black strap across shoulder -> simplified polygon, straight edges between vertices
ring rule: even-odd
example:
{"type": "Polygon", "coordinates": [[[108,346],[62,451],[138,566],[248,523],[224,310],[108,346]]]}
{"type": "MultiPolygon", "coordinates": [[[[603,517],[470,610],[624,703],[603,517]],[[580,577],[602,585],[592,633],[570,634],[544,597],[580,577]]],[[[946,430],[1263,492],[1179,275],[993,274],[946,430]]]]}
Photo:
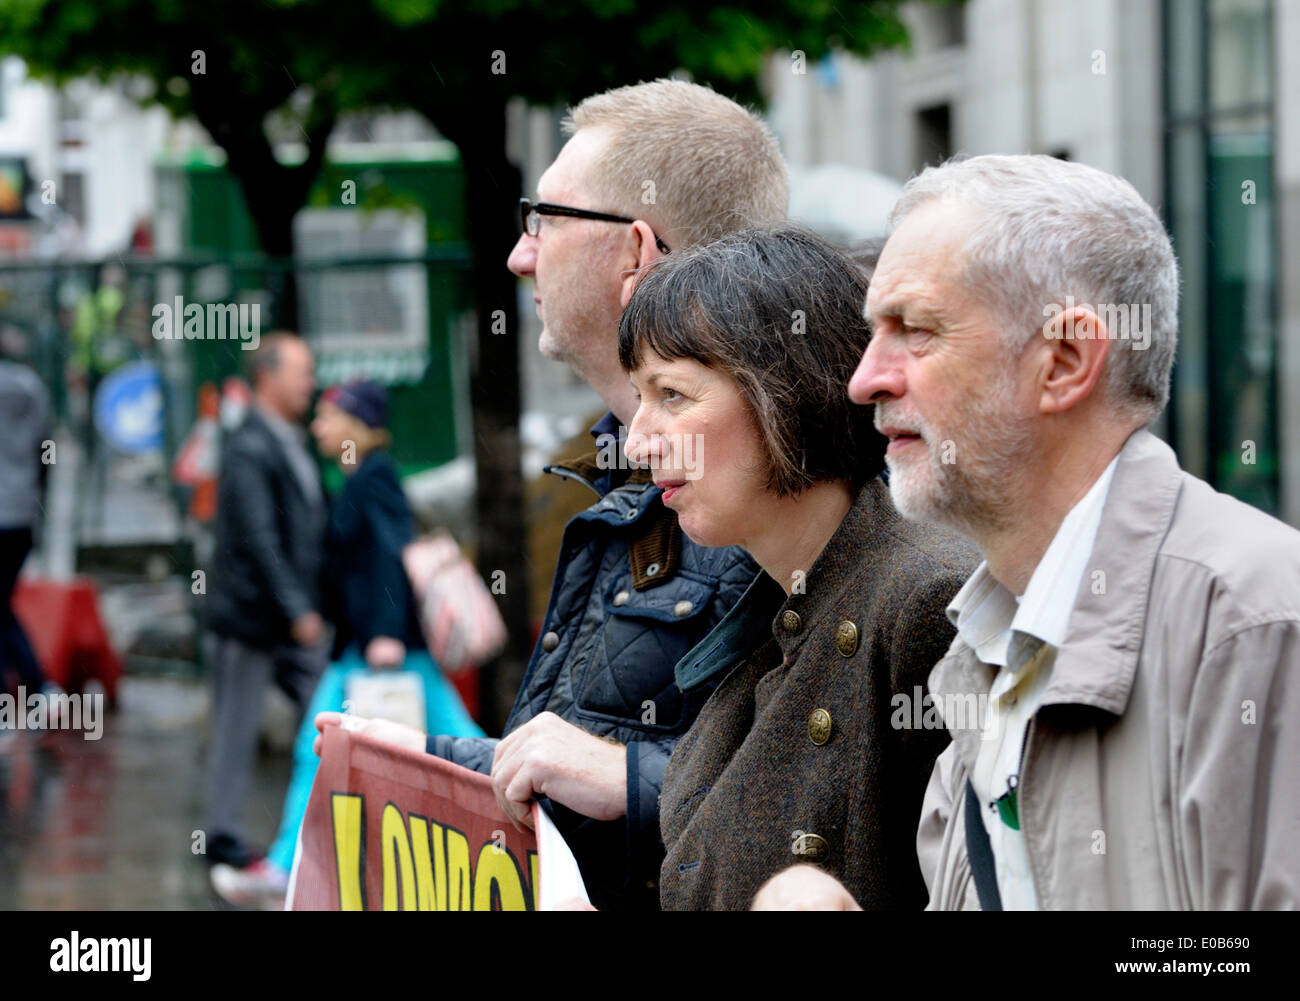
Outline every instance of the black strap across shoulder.
{"type": "Polygon", "coordinates": [[[1002,910],[992,849],[980,812],[981,806],[970,780],[966,783],[965,822],[966,848],[973,877],[975,882],[981,910],[986,911],[998,911],[1002,910]]]}

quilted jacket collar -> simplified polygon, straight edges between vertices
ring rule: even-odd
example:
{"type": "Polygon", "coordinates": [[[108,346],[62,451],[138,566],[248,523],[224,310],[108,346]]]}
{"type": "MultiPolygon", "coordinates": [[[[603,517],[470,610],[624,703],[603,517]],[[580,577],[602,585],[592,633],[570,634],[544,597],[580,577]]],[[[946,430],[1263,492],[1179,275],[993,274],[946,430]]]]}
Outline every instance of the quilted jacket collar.
{"type": "Polygon", "coordinates": [[[629,541],[629,558],[635,589],[642,591],[658,586],[672,579],[681,565],[681,533],[674,513],[658,501],[663,491],[653,485],[652,471],[645,467],[627,468],[619,450],[619,423],[612,413],[607,413],[589,430],[597,443],[591,452],[544,467],[546,472],[583,483],[601,498],[598,502],[576,516],[576,520],[633,528],[636,535],[629,541]]]}
{"type": "Polygon", "coordinates": [[[652,471],[646,467],[628,467],[621,450],[621,425],[611,411],[607,412],[588,430],[595,442],[592,450],[575,457],[546,466],[544,471],[580,481],[600,496],[604,497],[626,483],[641,484],[652,484],[652,471]]]}

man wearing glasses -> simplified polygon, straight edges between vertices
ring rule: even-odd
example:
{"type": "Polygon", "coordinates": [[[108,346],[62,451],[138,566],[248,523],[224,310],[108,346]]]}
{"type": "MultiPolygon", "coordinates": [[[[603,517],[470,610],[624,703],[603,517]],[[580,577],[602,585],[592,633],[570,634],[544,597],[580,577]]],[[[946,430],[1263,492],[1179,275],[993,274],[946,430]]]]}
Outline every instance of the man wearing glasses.
{"type": "Polygon", "coordinates": [[[543,327],[538,348],[545,357],[567,363],[600,394],[610,410],[592,429],[595,451],[547,470],[587,485],[597,501],[566,527],[546,619],[502,740],[424,736],[375,720],[366,731],[491,774],[501,807],[519,824],[528,824],[530,800],[542,796],[577,858],[592,901],[600,909],[655,908],[662,851],[657,803],[664,769],[675,743],[689,728],[710,691],[682,694],[674,684],[674,665],[723,618],[759,570],[741,549],[703,549],[682,535],[646,469],[620,469],[623,432],[638,404],[617,358],[618,323],[641,269],[672,250],[711,241],[739,228],[777,224],[785,218],[788,196],[787,172],[775,139],[760,118],[707,88],[680,81],[663,80],[608,91],[579,103],[564,124],[571,137],[538,182],[538,199],[520,202],[522,234],[507,263],[512,273],[533,280],[533,297],[543,327]]]}
{"type": "MultiPolygon", "coordinates": [[[[521,228],[526,235],[537,237],[540,233],[542,216],[554,216],[620,223],[634,224],[636,220],[628,217],[593,211],[545,202],[534,202],[526,198],[520,198],[521,228]]],[[[655,237],[655,244],[661,254],[667,255],[671,251],[661,238],[655,237]]]]}

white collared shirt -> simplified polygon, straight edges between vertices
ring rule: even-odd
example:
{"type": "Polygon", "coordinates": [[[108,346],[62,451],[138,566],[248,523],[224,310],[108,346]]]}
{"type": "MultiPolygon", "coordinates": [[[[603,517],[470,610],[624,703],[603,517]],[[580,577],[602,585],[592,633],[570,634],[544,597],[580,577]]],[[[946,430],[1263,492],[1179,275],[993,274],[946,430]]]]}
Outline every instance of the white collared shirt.
{"type": "Polygon", "coordinates": [[[993,577],[983,562],[949,605],[947,613],[962,639],[982,661],[1000,668],[990,688],[981,744],[971,779],[977,798],[986,807],[981,812],[993,853],[1002,905],[1005,910],[1037,910],[1038,904],[1022,832],[1007,825],[989,805],[1003,796],[1018,780],[1025,732],[1042,699],[1058,649],[1063,642],[1080,583],[1086,571],[1117,460],[1116,455],[1080,501],[1066,515],[1032,575],[1023,595],[1018,598],[993,577]]]}

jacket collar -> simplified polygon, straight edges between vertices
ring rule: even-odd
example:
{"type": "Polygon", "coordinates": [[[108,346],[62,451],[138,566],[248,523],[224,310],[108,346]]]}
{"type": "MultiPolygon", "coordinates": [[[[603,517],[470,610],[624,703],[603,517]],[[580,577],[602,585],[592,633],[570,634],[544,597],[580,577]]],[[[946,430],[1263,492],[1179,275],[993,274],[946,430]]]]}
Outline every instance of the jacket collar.
{"type": "Polygon", "coordinates": [[[635,525],[635,534],[628,542],[633,588],[642,591],[664,584],[675,576],[681,564],[682,538],[675,514],[658,502],[663,490],[654,486],[652,471],[645,467],[627,467],[622,454],[621,426],[612,412],[608,412],[589,430],[596,444],[591,452],[546,466],[545,472],[581,482],[596,493],[600,500],[575,517],[576,521],[599,522],[612,527],[628,528],[635,525]]]}
{"type": "Polygon", "coordinates": [[[287,479],[306,504],[319,504],[325,499],[323,489],[313,497],[303,482],[291,453],[295,445],[306,453],[314,467],[315,461],[310,452],[306,452],[306,429],[302,429],[303,439],[297,439],[295,426],[283,419],[264,410],[254,403],[249,406],[244,417],[243,425],[255,427],[258,432],[280,456],[282,466],[287,468],[289,472],[287,479]]]}
{"type": "Polygon", "coordinates": [[[652,471],[646,467],[629,467],[622,452],[622,426],[612,412],[607,412],[588,430],[594,441],[593,449],[575,457],[545,466],[544,472],[578,480],[602,498],[625,483],[640,484],[653,484],[652,471]]]}
{"type": "Polygon", "coordinates": [[[1120,455],[1089,563],[1075,600],[1064,643],[1059,652],[1041,704],[1076,703],[1094,706],[1118,716],[1124,712],[1130,697],[1141,649],[1156,559],[1170,527],[1184,476],[1170,447],[1148,431],[1140,430],[1129,438],[1120,455]]]}
{"type": "MultiPolygon", "coordinates": [[[[1145,429],[1132,434],[1120,452],[1091,555],[1078,590],[1064,640],[1058,652],[1041,704],[1080,704],[1120,716],[1125,710],[1132,690],[1142,644],[1155,561],[1173,517],[1183,477],[1171,448],[1145,429]]],[[[929,676],[929,687],[940,711],[969,695],[986,695],[998,669],[981,661],[959,636],[929,676]]],[[[952,721],[945,720],[963,759],[974,762],[982,734],[978,727],[953,728],[952,721]]]]}
{"type": "Polygon", "coordinates": [[[760,570],[742,596],[702,641],[698,644],[675,666],[675,678],[679,689],[685,692],[715,678],[719,679],[749,657],[755,646],[755,636],[765,636],[774,616],[786,598],[784,590],[766,571],[760,570]]]}

